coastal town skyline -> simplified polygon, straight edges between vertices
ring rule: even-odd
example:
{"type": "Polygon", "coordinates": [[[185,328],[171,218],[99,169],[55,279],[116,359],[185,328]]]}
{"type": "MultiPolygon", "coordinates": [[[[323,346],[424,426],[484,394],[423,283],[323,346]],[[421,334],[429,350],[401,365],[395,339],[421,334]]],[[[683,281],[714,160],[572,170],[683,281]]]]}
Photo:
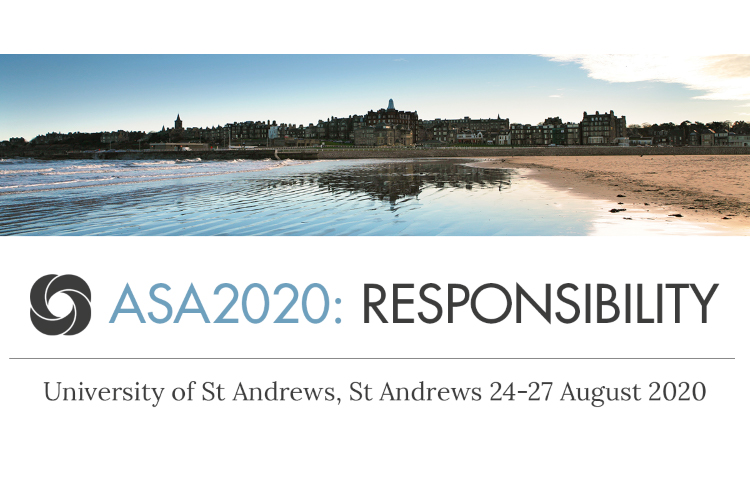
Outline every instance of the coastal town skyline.
{"type": "Polygon", "coordinates": [[[536,124],[521,124],[499,116],[495,118],[441,118],[423,121],[415,112],[396,109],[393,99],[389,99],[388,107],[346,117],[332,117],[305,125],[279,123],[275,120],[236,121],[222,125],[201,127],[184,124],[179,113],[172,127],[162,126],[162,130],[149,132],[119,130],[90,133],[72,132],[50,132],[36,136],[30,142],[21,136],[0,142],[0,148],[35,147],[63,147],[71,150],[113,146],[120,148],[192,148],[261,146],[282,147],[317,147],[324,143],[360,146],[443,146],[467,144],[479,144],[501,146],[575,146],[579,145],[702,146],[750,146],[750,122],[713,121],[708,123],[686,120],[678,124],[673,122],[629,124],[625,115],[617,116],[613,110],[602,112],[584,112],[581,121],[564,122],[558,117],[548,117],[536,124]]]}
{"type": "Polygon", "coordinates": [[[487,56],[390,55],[304,56],[279,55],[209,56],[102,56],[60,55],[46,56],[2,55],[0,65],[8,69],[0,79],[0,95],[15,96],[2,102],[4,120],[0,120],[0,141],[19,136],[28,139],[51,132],[96,132],[122,130],[158,131],[178,111],[195,126],[222,125],[246,119],[308,126],[328,117],[344,117],[384,106],[383,99],[394,98],[399,109],[417,112],[421,120],[504,117],[512,123],[535,124],[555,115],[565,122],[580,121],[582,110],[623,110],[629,124],[694,121],[747,121],[750,113],[750,55],[660,58],[660,63],[638,61],[640,56],[558,56],[507,55],[487,56]],[[192,75],[189,69],[197,63],[207,71],[192,75]]]}

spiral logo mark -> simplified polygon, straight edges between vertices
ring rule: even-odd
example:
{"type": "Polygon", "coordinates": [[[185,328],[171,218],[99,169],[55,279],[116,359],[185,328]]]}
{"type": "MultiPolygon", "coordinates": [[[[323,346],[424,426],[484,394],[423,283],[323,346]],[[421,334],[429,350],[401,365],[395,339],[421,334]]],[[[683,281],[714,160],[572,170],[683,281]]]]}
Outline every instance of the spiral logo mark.
{"type": "Polygon", "coordinates": [[[37,330],[46,335],[76,335],[85,329],[90,322],[91,314],[91,292],[86,282],[79,277],[72,275],[55,275],[51,274],[42,277],[33,284],[30,293],[30,300],[31,304],[30,315],[31,321],[37,330]],[[50,299],[59,292],[66,294],[73,301],[73,307],[70,313],[64,317],[58,317],[51,313],[48,306],[50,299]]]}

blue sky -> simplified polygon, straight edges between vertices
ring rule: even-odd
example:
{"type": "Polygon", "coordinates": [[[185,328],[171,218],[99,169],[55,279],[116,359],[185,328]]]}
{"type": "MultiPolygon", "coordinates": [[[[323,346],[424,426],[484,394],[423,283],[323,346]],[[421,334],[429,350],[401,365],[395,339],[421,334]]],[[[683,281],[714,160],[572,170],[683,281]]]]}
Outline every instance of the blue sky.
{"type": "Polygon", "coordinates": [[[385,106],[392,97],[398,109],[417,111],[421,119],[501,116],[514,122],[535,124],[550,116],[559,116],[565,121],[580,121],[583,112],[614,110],[617,115],[626,115],[629,123],[695,120],[750,120],[750,102],[747,58],[645,60],[647,56],[582,56],[482,55],[137,55],[0,55],[0,140],[18,136],[29,138],[51,131],[159,130],[162,125],[171,126],[178,112],[186,127],[218,125],[236,121],[267,120],[305,125],[329,117],[363,113],[385,106]]]}

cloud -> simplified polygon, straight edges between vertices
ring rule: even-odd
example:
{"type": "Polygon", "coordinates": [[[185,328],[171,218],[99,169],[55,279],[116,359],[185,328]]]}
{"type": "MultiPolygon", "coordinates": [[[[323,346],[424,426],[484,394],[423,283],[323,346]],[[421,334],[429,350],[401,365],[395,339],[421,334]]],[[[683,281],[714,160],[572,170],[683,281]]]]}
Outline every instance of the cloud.
{"type": "Polygon", "coordinates": [[[653,82],[678,83],[692,90],[703,92],[694,99],[711,100],[750,100],[750,55],[715,55],[711,56],[650,54],[650,55],[543,55],[554,62],[578,64],[588,72],[588,77],[614,83],[653,82]]]}
{"type": "Polygon", "coordinates": [[[563,96],[559,95],[550,95],[547,97],[552,98],[560,98],[563,96]]]}

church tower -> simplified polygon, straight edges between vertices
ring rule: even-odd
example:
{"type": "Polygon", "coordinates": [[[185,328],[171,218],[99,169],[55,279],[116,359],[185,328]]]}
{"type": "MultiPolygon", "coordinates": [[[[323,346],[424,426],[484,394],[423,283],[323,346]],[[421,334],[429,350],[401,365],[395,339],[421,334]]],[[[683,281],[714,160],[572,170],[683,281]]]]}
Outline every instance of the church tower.
{"type": "Polygon", "coordinates": [[[183,140],[183,136],[184,132],[182,121],[178,113],[175,123],[174,129],[170,129],[169,134],[169,138],[170,142],[179,142],[183,140]]]}

